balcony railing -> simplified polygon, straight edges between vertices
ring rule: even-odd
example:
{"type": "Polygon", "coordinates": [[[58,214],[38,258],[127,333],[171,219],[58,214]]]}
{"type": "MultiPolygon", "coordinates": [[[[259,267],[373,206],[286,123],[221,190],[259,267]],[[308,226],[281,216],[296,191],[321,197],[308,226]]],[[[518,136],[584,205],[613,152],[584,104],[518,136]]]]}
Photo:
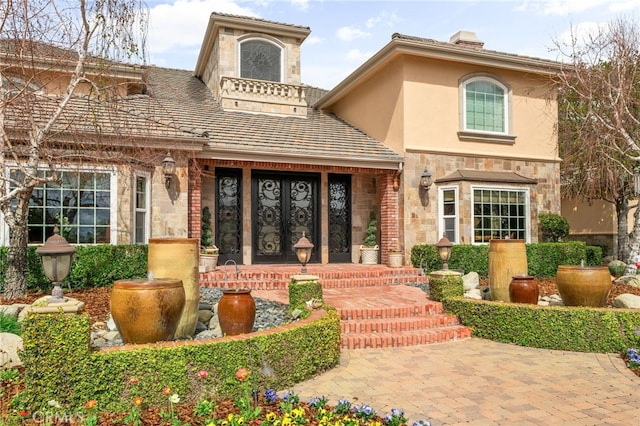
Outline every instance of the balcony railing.
{"type": "Polygon", "coordinates": [[[221,77],[221,99],[224,109],[231,109],[287,115],[306,116],[306,108],[305,91],[303,86],[268,81],[229,77],[221,77]]]}

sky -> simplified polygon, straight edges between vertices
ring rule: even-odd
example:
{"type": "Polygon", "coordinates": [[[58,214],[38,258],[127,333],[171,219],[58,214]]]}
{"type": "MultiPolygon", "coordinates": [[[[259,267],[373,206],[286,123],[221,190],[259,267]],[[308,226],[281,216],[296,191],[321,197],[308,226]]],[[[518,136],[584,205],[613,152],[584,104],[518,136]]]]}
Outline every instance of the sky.
{"type": "Polygon", "coordinates": [[[147,44],[150,65],[189,70],[194,70],[210,15],[215,12],[252,17],[311,28],[311,32],[302,45],[301,56],[302,83],[325,89],[331,89],[387,44],[395,33],[447,42],[453,34],[461,30],[474,32],[489,50],[561,61],[556,44],[569,42],[572,33],[580,37],[618,19],[640,22],[640,0],[518,0],[484,1],[461,0],[439,1],[422,0],[404,1],[326,0],[147,0],[150,16],[147,44]]]}

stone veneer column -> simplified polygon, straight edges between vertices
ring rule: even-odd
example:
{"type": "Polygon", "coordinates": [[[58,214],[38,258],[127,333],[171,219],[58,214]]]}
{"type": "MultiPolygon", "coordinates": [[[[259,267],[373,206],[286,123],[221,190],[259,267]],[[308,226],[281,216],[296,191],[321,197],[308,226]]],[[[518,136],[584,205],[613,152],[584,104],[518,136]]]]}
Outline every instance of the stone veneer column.
{"type": "Polygon", "coordinates": [[[379,222],[381,249],[382,256],[381,260],[383,264],[387,264],[389,249],[391,249],[392,242],[399,241],[399,227],[398,192],[393,189],[393,178],[396,171],[391,171],[379,176],[380,206],[380,218],[379,222]]]}
{"type": "Polygon", "coordinates": [[[201,235],[201,198],[202,174],[196,171],[199,169],[195,163],[198,160],[191,160],[189,163],[188,176],[189,174],[188,199],[189,206],[188,209],[188,221],[189,225],[188,234],[188,238],[196,238],[200,239],[201,235]]]}

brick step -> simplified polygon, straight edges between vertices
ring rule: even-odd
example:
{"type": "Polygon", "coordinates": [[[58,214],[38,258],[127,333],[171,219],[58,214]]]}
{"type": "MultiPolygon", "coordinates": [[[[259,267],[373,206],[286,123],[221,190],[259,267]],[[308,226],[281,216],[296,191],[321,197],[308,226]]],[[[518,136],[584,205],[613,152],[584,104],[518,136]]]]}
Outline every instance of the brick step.
{"type": "MultiPolygon", "coordinates": [[[[318,267],[316,271],[311,270],[310,274],[318,276],[323,288],[342,288],[418,284],[428,284],[428,277],[424,275],[420,269],[410,267],[402,268],[389,268],[380,266],[355,270],[335,270],[324,264],[322,269],[318,267]]],[[[233,266],[219,266],[214,270],[200,274],[200,285],[224,288],[242,288],[246,287],[254,289],[286,289],[292,277],[300,272],[296,267],[287,266],[277,269],[255,265],[246,266],[240,265],[237,272],[233,266]]]]}
{"type": "MultiPolygon", "coordinates": [[[[427,283],[427,280],[417,280],[416,277],[376,277],[374,278],[356,278],[334,279],[320,279],[323,288],[351,288],[415,284],[427,283]]],[[[226,288],[246,288],[266,290],[272,289],[275,290],[286,290],[291,279],[281,280],[233,279],[234,280],[210,280],[209,277],[200,278],[200,282],[202,286],[226,288]]]]}
{"type": "Polygon", "coordinates": [[[394,307],[390,306],[382,308],[339,308],[340,317],[342,321],[350,320],[361,321],[365,320],[380,319],[414,318],[431,315],[440,314],[444,311],[441,302],[427,300],[424,304],[394,307]]]}
{"type": "Polygon", "coordinates": [[[341,345],[343,349],[358,349],[400,347],[439,343],[464,339],[471,337],[471,330],[467,327],[459,325],[431,329],[415,330],[411,330],[399,332],[392,332],[357,334],[343,334],[341,345]]]}
{"type": "Polygon", "coordinates": [[[445,327],[459,325],[458,317],[442,313],[444,314],[434,314],[422,317],[407,317],[394,319],[386,318],[367,320],[341,320],[341,330],[343,334],[352,333],[358,334],[398,332],[427,329],[431,329],[439,327],[445,327]]]}

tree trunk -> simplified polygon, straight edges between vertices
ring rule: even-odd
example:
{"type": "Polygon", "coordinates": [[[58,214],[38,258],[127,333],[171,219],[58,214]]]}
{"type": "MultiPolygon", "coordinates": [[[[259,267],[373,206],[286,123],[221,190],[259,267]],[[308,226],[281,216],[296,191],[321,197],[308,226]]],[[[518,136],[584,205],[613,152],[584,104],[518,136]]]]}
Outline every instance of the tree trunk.
{"type": "Polygon", "coordinates": [[[628,224],[629,202],[627,197],[616,198],[615,204],[617,219],[617,232],[618,236],[617,253],[617,259],[622,261],[627,262],[629,255],[629,231],[628,224]]]}
{"type": "Polygon", "coordinates": [[[628,249],[627,257],[623,260],[628,264],[634,264],[636,258],[640,253],[640,207],[637,207],[634,212],[633,216],[634,220],[633,228],[629,236],[627,245],[628,249]]]}
{"type": "Polygon", "coordinates": [[[27,258],[28,226],[27,221],[28,217],[29,201],[31,195],[31,191],[27,191],[19,194],[16,198],[17,203],[14,215],[14,222],[11,227],[9,247],[8,246],[7,268],[5,276],[5,284],[3,296],[6,300],[24,297],[27,292],[27,258]]]}

